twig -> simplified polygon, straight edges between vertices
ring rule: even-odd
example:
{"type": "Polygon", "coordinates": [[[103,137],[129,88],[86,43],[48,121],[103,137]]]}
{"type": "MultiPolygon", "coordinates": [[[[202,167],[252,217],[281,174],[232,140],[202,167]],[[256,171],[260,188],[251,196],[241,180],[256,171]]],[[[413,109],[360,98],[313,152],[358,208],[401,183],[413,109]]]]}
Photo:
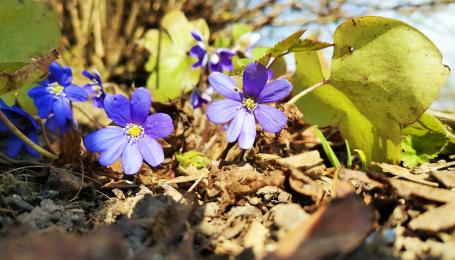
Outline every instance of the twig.
{"type": "MultiPolygon", "coordinates": [[[[70,173],[81,176],[82,174],[77,172],[62,168],[61,168],[54,166],[50,166],[53,167],[55,169],[69,173],[70,173]]],[[[86,175],[84,175],[85,177],[86,178],[100,185],[101,185],[103,184],[99,181],[86,175]]]]}
{"type": "Polygon", "coordinates": [[[44,125],[43,121],[40,119],[39,121],[42,133],[43,136],[47,145],[51,151],[52,153],[57,154],[57,152],[52,146],[48,137],[47,132],[44,125]]]}
{"type": "Polygon", "coordinates": [[[80,159],[81,175],[81,183],[79,188],[77,192],[74,197],[70,200],[70,202],[76,199],[77,199],[77,198],[81,191],[84,183],[84,175],[85,177],[84,166],[82,160],[83,159],[80,159]]]}
{"type": "Polygon", "coordinates": [[[160,180],[153,184],[175,184],[189,182],[193,181],[197,181],[198,179],[202,179],[208,176],[208,174],[206,173],[199,173],[201,174],[196,174],[188,176],[179,176],[175,178],[172,179],[160,180]]]}
{"type": "Polygon", "coordinates": [[[46,168],[50,166],[48,165],[28,165],[26,166],[20,167],[9,170],[2,173],[3,174],[11,173],[16,171],[32,168],[46,168]]]}
{"type": "Polygon", "coordinates": [[[58,156],[46,150],[35,143],[31,140],[18,129],[6,116],[1,110],[0,112],[0,120],[2,120],[9,129],[26,144],[28,145],[39,153],[48,158],[52,160],[54,160],[58,159],[58,156]]]}
{"type": "Polygon", "coordinates": [[[31,165],[48,166],[48,164],[35,161],[29,160],[19,160],[11,158],[7,156],[2,153],[0,153],[0,158],[6,161],[7,163],[12,164],[17,164],[22,165],[20,164],[31,165]]]}
{"type": "Polygon", "coordinates": [[[196,180],[193,184],[187,191],[186,193],[190,193],[199,183],[204,177],[205,177],[207,176],[202,176],[196,180]]]}
{"type": "Polygon", "coordinates": [[[227,155],[231,149],[235,144],[235,142],[231,142],[233,143],[228,143],[225,149],[218,159],[225,160],[227,156],[227,155]]]}
{"type": "Polygon", "coordinates": [[[320,82],[319,82],[312,86],[302,91],[286,103],[289,104],[293,104],[299,100],[301,98],[312,91],[328,83],[330,81],[328,80],[324,80],[320,82]]]}

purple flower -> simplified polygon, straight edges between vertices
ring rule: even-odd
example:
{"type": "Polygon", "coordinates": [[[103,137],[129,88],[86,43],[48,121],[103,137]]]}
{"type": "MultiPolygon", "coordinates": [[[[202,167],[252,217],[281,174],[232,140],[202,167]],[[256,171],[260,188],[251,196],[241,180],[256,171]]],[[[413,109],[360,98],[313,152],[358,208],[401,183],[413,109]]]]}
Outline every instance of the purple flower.
{"type": "Polygon", "coordinates": [[[34,99],[34,103],[38,110],[38,115],[42,118],[47,118],[52,112],[60,128],[64,128],[68,121],[73,121],[73,116],[71,108],[70,101],[86,101],[88,98],[86,91],[82,88],[73,84],[72,83],[72,71],[70,67],[64,66],[60,66],[57,62],[52,62],[49,68],[49,75],[47,79],[39,83],[39,86],[31,89],[28,93],[31,98],[34,99]]]}
{"type": "Polygon", "coordinates": [[[198,89],[194,89],[190,96],[190,102],[193,108],[194,109],[202,107],[203,105],[208,103],[211,102],[213,93],[213,88],[209,86],[204,92],[202,92],[198,89]]]}
{"type": "Polygon", "coordinates": [[[90,80],[92,81],[91,83],[87,84],[83,87],[89,96],[92,96],[92,101],[94,106],[101,108],[103,107],[103,102],[106,96],[105,91],[104,93],[103,83],[100,75],[98,71],[96,70],[95,69],[93,74],[86,70],[84,70],[82,74],[90,80]]]}
{"type": "Polygon", "coordinates": [[[246,68],[243,75],[243,93],[237,88],[236,82],[229,77],[216,71],[209,76],[209,82],[213,88],[227,99],[220,100],[208,105],[206,113],[209,120],[216,124],[229,124],[227,131],[227,138],[228,142],[234,142],[238,140],[240,148],[245,149],[250,149],[254,142],[256,134],[256,120],[266,132],[276,133],[283,129],[287,122],[287,118],[284,112],[263,103],[276,102],[281,100],[288,96],[293,86],[286,80],[276,80],[267,83],[268,76],[267,69],[259,63],[251,63],[246,68]]]}
{"type": "Polygon", "coordinates": [[[226,71],[230,72],[233,71],[232,57],[235,56],[235,52],[228,50],[229,49],[219,48],[221,49],[217,49],[215,53],[211,55],[210,59],[209,66],[211,72],[221,72],[226,71]]]}
{"type": "Polygon", "coordinates": [[[165,137],[171,134],[174,128],[171,117],[164,113],[157,113],[149,115],[151,104],[151,96],[149,91],[144,88],[139,88],[132,94],[131,103],[124,95],[108,95],[104,101],[104,108],[108,117],[114,121],[119,127],[115,126],[107,127],[94,132],[90,134],[85,138],[84,143],[87,149],[92,152],[100,152],[99,163],[104,166],[108,166],[114,163],[117,159],[121,158],[123,170],[125,174],[134,174],[139,171],[144,160],[154,168],[164,161],[163,149],[156,139],[165,137]]]}
{"type": "MultiPolygon", "coordinates": [[[[38,133],[39,127],[36,121],[28,114],[19,107],[15,105],[11,107],[7,105],[0,99],[0,109],[13,124],[32,141],[38,144],[38,133]]],[[[25,148],[28,153],[34,156],[39,156],[39,153],[28,145],[25,144],[21,139],[11,132],[9,128],[0,120],[0,132],[10,133],[6,141],[6,154],[11,157],[15,157],[25,148]]]]}
{"type": "Polygon", "coordinates": [[[224,48],[220,48],[216,50],[210,55],[208,50],[204,42],[202,35],[198,32],[191,32],[192,36],[198,43],[192,47],[189,52],[189,55],[198,59],[198,61],[192,65],[193,68],[200,67],[204,69],[208,64],[211,72],[217,71],[220,72],[225,71],[229,71],[229,72],[233,70],[232,57],[235,56],[235,52],[224,48]]]}
{"type": "Polygon", "coordinates": [[[198,58],[198,61],[192,65],[193,69],[199,66],[203,68],[207,67],[208,58],[207,49],[203,40],[202,35],[198,32],[191,32],[191,33],[193,37],[197,42],[197,44],[192,47],[189,52],[189,55],[192,57],[198,58]]]}
{"type": "Polygon", "coordinates": [[[270,69],[267,70],[268,80],[272,80],[274,75],[273,76],[273,71],[270,69]]]}

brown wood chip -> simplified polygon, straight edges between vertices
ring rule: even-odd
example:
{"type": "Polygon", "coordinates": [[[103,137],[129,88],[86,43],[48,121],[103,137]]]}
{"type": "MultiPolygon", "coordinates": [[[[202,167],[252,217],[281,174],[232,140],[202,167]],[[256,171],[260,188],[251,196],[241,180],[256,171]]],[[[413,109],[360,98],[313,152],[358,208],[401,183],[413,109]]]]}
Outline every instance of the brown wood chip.
{"type": "Polygon", "coordinates": [[[436,208],[431,209],[428,211],[420,215],[414,219],[409,223],[409,228],[416,230],[420,230],[431,231],[435,232],[451,228],[455,226],[455,202],[452,202],[436,208]]]}
{"type": "Polygon", "coordinates": [[[445,186],[450,188],[454,188],[455,186],[455,172],[453,171],[432,171],[431,174],[436,179],[445,186]]]}
{"type": "Polygon", "coordinates": [[[409,181],[402,180],[398,179],[389,179],[390,184],[394,187],[400,196],[407,198],[411,196],[415,196],[438,202],[447,203],[455,200],[455,191],[446,189],[438,188],[409,181]]]}
{"type": "Polygon", "coordinates": [[[323,161],[320,156],[319,152],[316,150],[308,152],[307,152],[292,156],[284,158],[279,159],[275,160],[281,164],[287,165],[304,170],[305,170],[316,167],[317,166],[322,166],[324,169],[323,161]]]}
{"type": "Polygon", "coordinates": [[[372,163],[375,165],[381,168],[383,172],[391,173],[392,174],[401,178],[406,179],[411,181],[428,185],[438,187],[438,183],[425,180],[428,176],[427,174],[423,174],[417,175],[411,173],[408,169],[401,167],[397,165],[393,165],[385,163],[372,163]]]}

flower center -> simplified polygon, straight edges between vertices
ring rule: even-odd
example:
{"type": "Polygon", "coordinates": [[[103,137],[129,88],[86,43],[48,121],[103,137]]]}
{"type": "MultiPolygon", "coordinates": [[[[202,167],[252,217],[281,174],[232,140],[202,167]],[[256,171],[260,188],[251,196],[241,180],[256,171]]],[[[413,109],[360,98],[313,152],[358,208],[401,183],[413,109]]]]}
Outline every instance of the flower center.
{"type": "Polygon", "coordinates": [[[97,93],[95,94],[95,98],[96,96],[97,98],[101,97],[102,93],[102,90],[100,85],[95,81],[94,81],[92,85],[92,88],[93,92],[97,93]]]}
{"type": "Polygon", "coordinates": [[[243,107],[250,111],[252,111],[256,108],[257,104],[255,103],[254,99],[250,98],[244,98],[242,102],[243,107]]]}
{"type": "Polygon", "coordinates": [[[126,134],[128,135],[129,141],[135,142],[144,136],[144,129],[142,126],[130,123],[129,123],[125,126],[126,134]]]}
{"type": "Polygon", "coordinates": [[[48,93],[52,94],[55,97],[53,98],[57,98],[64,97],[65,96],[64,89],[63,85],[62,87],[58,82],[51,82],[53,83],[49,83],[47,89],[48,93]]]}
{"type": "Polygon", "coordinates": [[[210,59],[210,62],[213,64],[218,64],[220,61],[220,56],[219,58],[218,53],[217,55],[216,53],[212,55],[210,59]]]}

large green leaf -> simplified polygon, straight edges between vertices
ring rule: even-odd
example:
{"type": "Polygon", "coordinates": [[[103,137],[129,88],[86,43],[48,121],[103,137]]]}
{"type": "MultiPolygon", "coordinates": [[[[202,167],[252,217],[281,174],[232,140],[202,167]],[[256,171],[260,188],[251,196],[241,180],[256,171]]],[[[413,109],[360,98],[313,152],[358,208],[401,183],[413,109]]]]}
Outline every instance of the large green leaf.
{"type": "MultiPolygon", "coordinates": [[[[31,62],[32,58],[39,58],[58,46],[60,34],[58,19],[54,13],[42,3],[30,0],[2,0],[0,3],[0,95],[10,91],[31,83],[43,76],[43,72],[42,65],[47,63],[40,61],[25,67],[31,62]]],[[[44,60],[49,54],[43,58],[44,60]]],[[[45,71],[48,71],[46,66],[45,71]]]]}
{"type": "Polygon", "coordinates": [[[44,4],[37,1],[29,0],[0,0],[0,63],[13,63],[22,62],[29,63],[31,58],[36,58],[45,54],[50,50],[57,47],[60,35],[59,23],[55,14],[48,8],[44,4]]]}
{"type": "MultiPolygon", "coordinates": [[[[343,93],[330,84],[327,84],[311,92],[296,102],[296,104],[304,115],[304,119],[306,123],[318,125],[319,127],[338,126],[343,137],[348,140],[353,149],[361,149],[364,153],[368,161],[394,161],[399,158],[400,148],[399,143],[400,139],[399,134],[399,129],[396,129],[397,138],[394,143],[378,134],[378,129],[356,108],[351,100],[343,93]]],[[[324,80],[326,73],[323,71],[328,69],[324,66],[321,66],[321,58],[317,52],[306,52],[296,53],[296,74],[293,92],[294,95],[311,86],[324,80]]]]}
{"type": "MultiPolygon", "coordinates": [[[[355,107],[379,130],[377,134],[399,146],[400,129],[416,121],[431,104],[438,95],[441,87],[448,75],[448,68],[441,63],[442,57],[440,52],[429,39],[416,29],[398,20],[380,17],[360,17],[347,20],[337,28],[334,38],[335,47],[332,59],[330,82],[350,99],[355,107]]],[[[395,162],[400,159],[396,157],[391,161],[395,162]]]]}
{"type": "MultiPolygon", "coordinates": [[[[378,17],[362,17],[349,20],[338,27],[335,36],[335,49],[332,61],[331,82],[302,98],[297,104],[302,111],[307,122],[321,126],[338,125],[343,136],[353,147],[364,151],[368,161],[387,161],[397,163],[400,158],[401,128],[415,122],[436,97],[442,84],[447,76],[448,70],[441,62],[441,55],[434,45],[423,35],[412,27],[396,20],[378,17]]],[[[324,79],[318,55],[314,52],[296,53],[297,69],[296,74],[295,93],[324,79]]]]}
{"type": "Polygon", "coordinates": [[[200,74],[200,68],[192,69],[191,66],[196,60],[186,54],[195,42],[191,35],[191,31],[196,30],[202,33],[204,39],[208,40],[209,36],[209,32],[208,27],[204,20],[200,19],[195,21],[189,22],[181,11],[174,10],[168,13],[164,16],[161,24],[163,30],[149,30],[142,41],[143,46],[150,51],[150,57],[146,65],[146,70],[152,72],[147,82],[147,86],[152,92],[154,99],[163,102],[175,99],[188,92],[196,85],[199,80],[200,74]],[[161,40],[159,45],[159,38],[161,40]]]}

